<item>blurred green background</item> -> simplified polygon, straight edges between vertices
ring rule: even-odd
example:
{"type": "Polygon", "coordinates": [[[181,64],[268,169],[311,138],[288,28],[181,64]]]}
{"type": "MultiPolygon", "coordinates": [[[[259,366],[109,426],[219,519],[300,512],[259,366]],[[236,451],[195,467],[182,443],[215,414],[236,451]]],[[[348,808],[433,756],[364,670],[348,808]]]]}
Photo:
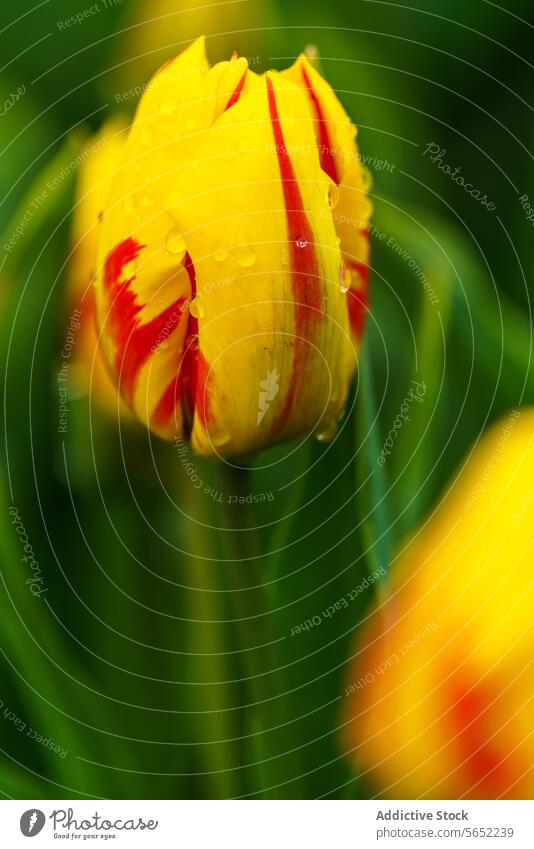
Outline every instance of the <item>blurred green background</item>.
{"type": "Polygon", "coordinates": [[[412,2],[285,0],[244,0],[211,5],[186,0],[146,2],[102,0],[91,7],[75,0],[17,1],[1,8],[0,299],[3,427],[0,491],[0,793],[9,798],[366,797],[374,792],[364,778],[350,773],[340,743],[342,691],[360,622],[379,587],[377,582],[329,618],[321,614],[379,566],[390,567],[400,542],[416,529],[476,437],[506,409],[534,401],[531,324],[532,228],[519,197],[534,198],[532,95],[532,3],[515,0],[513,13],[485,0],[420,0],[412,2]],[[211,494],[194,489],[174,447],[149,437],[140,426],[105,415],[71,385],[68,433],[58,434],[58,367],[68,321],[64,283],[77,169],[67,169],[92,132],[117,111],[131,118],[137,99],[117,96],[144,83],[166,59],[204,31],[211,62],[227,58],[233,49],[254,59],[254,71],[285,67],[305,45],[317,44],[324,73],[359,129],[360,144],[373,180],[371,311],[352,400],[335,442],[276,448],[255,460],[248,486],[273,497],[240,512],[242,527],[259,526],[259,557],[251,533],[234,531],[216,493],[232,491],[235,482],[219,479],[217,466],[189,457],[211,494]],[[426,384],[424,403],[415,405],[384,466],[375,461],[413,379],[426,384]],[[47,594],[34,598],[25,583],[28,570],[8,509],[16,506],[46,581],[47,594]],[[441,158],[496,205],[489,211],[423,153],[430,143],[446,151],[441,158]],[[32,204],[50,177],[66,168],[68,173],[37,209],[32,204]],[[234,593],[236,544],[248,555],[239,591],[234,593]],[[33,212],[13,250],[4,246],[30,208],[33,212]],[[254,608],[257,582],[263,583],[268,616],[254,608]],[[319,615],[322,623],[291,637],[292,628],[319,615]],[[97,9],[69,28],[58,24],[90,8],[97,9]],[[234,620],[245,617],[246,633],[234,620]]]}

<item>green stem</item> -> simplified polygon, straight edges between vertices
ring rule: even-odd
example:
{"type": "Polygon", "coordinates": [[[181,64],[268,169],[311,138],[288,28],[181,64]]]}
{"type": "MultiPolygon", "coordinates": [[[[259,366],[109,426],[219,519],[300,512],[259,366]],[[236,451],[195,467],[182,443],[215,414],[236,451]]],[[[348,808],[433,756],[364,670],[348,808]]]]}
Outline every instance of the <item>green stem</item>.
{"type": "Polygon", "coordinates": [[[279,649],[278,635],[273,632],[272,624],[276,619],[273,604],[266,587],[267,571],[263,566],[250,496],[253,492],[251,469],[227,464],[220,465],[227,524],[226,535],[231,554],[226,566],[227,586],[238,642],[239,656],[246,699],[244,719],[249,767],[245,767],[251,788],[251,794],[267,798],[299,798],[303,796],[295,737],[292,733],[289,697],[283,695],[286,690],[282,668],[283,662],[279,649]]]}

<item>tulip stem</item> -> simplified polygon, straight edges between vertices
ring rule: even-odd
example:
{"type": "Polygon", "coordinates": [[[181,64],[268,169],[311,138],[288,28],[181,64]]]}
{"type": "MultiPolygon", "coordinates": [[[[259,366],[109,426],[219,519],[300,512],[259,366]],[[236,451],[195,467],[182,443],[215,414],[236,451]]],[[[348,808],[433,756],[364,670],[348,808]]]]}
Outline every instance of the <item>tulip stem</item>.
{"type": "Polygon", "coordinates": [[[291,727],[291,720],[287,717],[288,703],[282,676],[282,660],[277,649],[279,641],[272,627],[276,617],[266,583],[266,571],[262,567],[262,555],[254,522],[253,506],[246,497],[254,493],[251,469],[224,464],[221,469],[227,523],[226,535],[231,546],[231,558],[227,563],[227,586],[238,643],[239,658],[246,702],[243,712],[243,727],[248,762],[244,768],[251,795],[269,798],[292,798],[301,797],[297,789],[297,780],[300,773],[295,755],[295,742],[291,727]]]}

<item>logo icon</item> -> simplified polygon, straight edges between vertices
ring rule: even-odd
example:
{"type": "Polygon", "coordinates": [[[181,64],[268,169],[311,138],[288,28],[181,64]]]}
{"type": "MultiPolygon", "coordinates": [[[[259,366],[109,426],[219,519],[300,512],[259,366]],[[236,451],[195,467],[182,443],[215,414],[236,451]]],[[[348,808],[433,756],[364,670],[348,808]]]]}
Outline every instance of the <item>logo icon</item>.
{"type": "Polygon", "coordinates": [[[274,400],[280,389],[278,381],[280,376],[277,370],[273,369],[272,371],[269,371],[266,379],[260,382],[260,386],[262,390],[259,395],[259,399],[257,417],[257,425],[258,428],[270,406],[270,402],[274,400]]]}
{"type": "Polygon", "coordinates": [[[20,829],[23,835],[27,837],[33,837],[40,833],[44,826],[46,821],[45,813],[38,809],[30,809],[23,813],[20,819],[20,829]]]}

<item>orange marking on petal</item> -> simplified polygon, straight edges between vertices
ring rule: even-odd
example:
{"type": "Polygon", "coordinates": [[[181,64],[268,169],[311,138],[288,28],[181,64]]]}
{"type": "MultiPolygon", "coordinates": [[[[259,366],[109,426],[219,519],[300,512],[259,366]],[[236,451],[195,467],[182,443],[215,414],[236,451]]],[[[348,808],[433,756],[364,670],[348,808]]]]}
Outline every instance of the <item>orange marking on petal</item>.
{"type": "Polygon", "coordinates": [[[248,69],[245,70],[236,87],[228,102],[225,107],[224,111],[228,110],[231,107],[237,103],[241,95],[246,79],[248,69]]]}
{"type": "Polygon", "coordinates": [[[459,748],[458,758],[463,762],[461,768],[467,771],[475,793],[482,798],[495,798],[505,792],[510,787],[514,780],[511,774],[510,761],[506,761],[505,752],[499,752],[495,738],[489,739],[492,733],[488,724],[487,708],[495,695],[485,691],[480,681],[471,685],[463,683],[453,685],[448,691],[447,700],[452,706],[447,715],[452,723],[455,739],[452,744],[459,748]]]}
{"type": "Polygon", "coordinates": [[[346,265],[358,274],[360,282],[359,288],[350,288],[347,292],[347,303],[349,318],[349,322],[352,330],[359,340],[362,337],[366,318],[369,308],[369,278],[370,268],[366,263],[345,258],[346,265]]]}
{"type": "Polygon", "coordinates": [[[335,150],[331,145],[329,136],[327,123],[317,94],[313,88],[305,67],[303,65],[301,69],[304,82],[313,105],[316,116],[319,141],[318,146],[320,162],[323,171],[338,185],[340,181],[336,165],[335,150]]]}
{"type": "Polygon", "coordinates": [[[320,317],[321,295],[318,260],[315,249],[313,232],[306,214],[294,169],[286,147],[276,102],[275,92],[271,81],[267,76],[267,89],[270,115],[283,190],[288,232],[293,291],[295,306],[295,335],[293,364],[289,387],[284,406],[274,425],[274,430],[281,430],[285,426],[295,399],[299,375],[306,352],[303,344],[309,333],[320,317]]]}

